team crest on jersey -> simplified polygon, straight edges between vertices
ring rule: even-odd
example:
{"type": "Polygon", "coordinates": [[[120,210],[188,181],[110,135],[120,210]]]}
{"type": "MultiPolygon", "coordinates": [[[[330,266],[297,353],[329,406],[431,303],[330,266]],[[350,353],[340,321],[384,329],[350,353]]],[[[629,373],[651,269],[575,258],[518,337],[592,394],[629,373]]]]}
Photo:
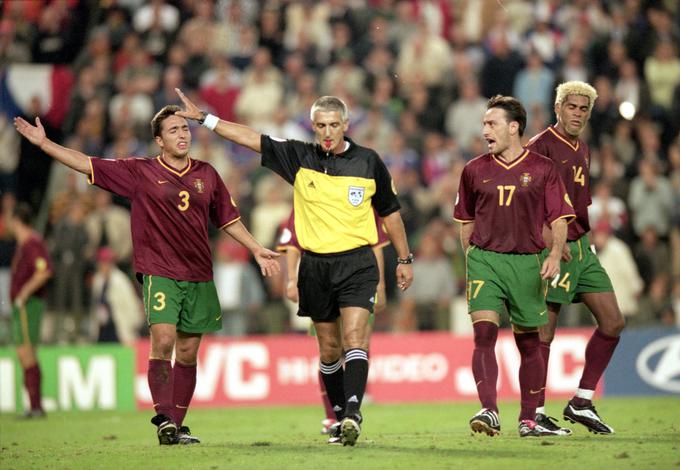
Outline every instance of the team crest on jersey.
{"type": "Polygon", "coordinates": [[[520,182],[522,187],[526,187],[530,184],[533,179],[531,175],[530,174],[525,172],[520,176],[520,182]]]}
{"type": "Polygon", "coordinates": [[[357,207],[363,202],[364,198],[365,191],[365,187],[349,186],[348,195],[348,199],[351,205],[357,207]]]}
{"type": "Polygon", "coordinates": [[[194,186],[196,189],[198,193],[203,193],[205,187],[203,181],[200,179],[195,179],[194,182],[194,186]]]}

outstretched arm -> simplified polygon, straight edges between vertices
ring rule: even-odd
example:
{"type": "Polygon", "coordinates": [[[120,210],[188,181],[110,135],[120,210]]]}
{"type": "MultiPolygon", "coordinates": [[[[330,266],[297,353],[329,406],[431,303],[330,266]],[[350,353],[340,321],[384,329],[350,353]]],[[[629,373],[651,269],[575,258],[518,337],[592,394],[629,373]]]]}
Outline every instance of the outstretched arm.
{"type": "Polygon", "coordinates": [[[265,276],[272,276],[280,272],[280,263],[276,260],[281,254],[265,248],[257,242],[250,232],[246,228],[240,220],[226,226],[223,230],[248,249],[252,253],[261,269],[261,273],[265,276]]]}
{"type": "Polygon", "coordinates": [[[20,117],[14,117],[14,124],[17,131],[33,144],[37,146],[43,151],[53,158],[67,166],[81,173],[89,175],[92,173],[88,156],[78,151],[64,147],[48,139],[39,118],[36,117],[35,126],[20,117]]]}
{"type": "MultiPolygon", "coordinates": [[[[227,121],[214,117],[217,121],[213,130],[220,136],[225,139],[249,148],[259,153],[261,152],[261,146],[260,142],[261,134],[250,127],[240,124],[227,121]]],[[[185,111],[178,111],[176,114],[182,117],[203,123],[207,115],[202,111],[188,98],[183,93],[179,88],[174,89],[185,106],[185,111]]]]}

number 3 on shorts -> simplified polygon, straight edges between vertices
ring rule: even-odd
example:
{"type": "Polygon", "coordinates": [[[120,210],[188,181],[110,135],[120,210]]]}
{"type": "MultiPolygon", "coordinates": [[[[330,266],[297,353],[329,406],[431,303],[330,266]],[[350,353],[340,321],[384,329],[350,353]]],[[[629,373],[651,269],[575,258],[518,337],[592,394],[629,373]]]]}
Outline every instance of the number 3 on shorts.
{"type": "Polygon", "coordinates": [[[156,311],[161,311],[165,309],[166,304],[165,301],[166,295],[162,292],[157,292],[153,295],[157,303],[151,307],[156,311]]]}

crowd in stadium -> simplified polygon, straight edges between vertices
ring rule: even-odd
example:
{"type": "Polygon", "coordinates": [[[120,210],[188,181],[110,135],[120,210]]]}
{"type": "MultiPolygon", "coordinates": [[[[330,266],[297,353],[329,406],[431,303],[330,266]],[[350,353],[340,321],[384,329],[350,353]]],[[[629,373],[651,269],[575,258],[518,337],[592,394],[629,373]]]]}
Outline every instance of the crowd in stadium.
{"type": "MultiPolygon", "coordinates": [[[[394,289],[394,252],[385,247],[389,307],[376,318],[376,329],[390,331],[453,329],[456,315],[465,315],[465,281],[458,225],[451,216],[464,163],[487,150],[480,129],[488,98],[497,94],[517,96],[529,112],[526,140],[554,122],[554,89],[563,80],[589,81],[599,93],[584,137],[591,149],[592,241],[615,289],[628,325],[680,325],[680,4],[671,0],[323,0],[113,0],[98,2],[83,0],[4,1],[0,29],[0,72],[3,76],[23,64],[48,64],[61,81],[50,103],[34,98],[24,117],[41,116],[51,139],[82,152],[107,158],[158,154],[148,122],[164,104],[181,104],[174,88],[180,88],[201,108],[226,120],[244,123],[267,135],[310,141],[313,137],[308,109],[321,94],[341,96],[349,105],[352,120],[348,136],[379,153],[395,181],[410,245],[416,256],[413,285],[403,294],[394,289]]],[[[55,264],[48,309],[54,314],[49,340],[66,342],[96,340],[97,306],[103,299],[97,273],[113,267],[127,276],[108,296],[125,298],[133,283],[128,202],[87,184],[86,178],[52,163],[39,149],[21,140],[11,123],[11,111],[4,106],[8,91],[4,81],[0,115],[0,185],[3,217],[0,221],[0,280],[7,285],[13,246],[6,222],[17,200],[29,202],[38,214],[55,264]]],[[[261,168],[259,157],[222,139],[204,127],[194,125],[192,157],[210,162],[225,181],[251,233],[264,245],[273,248],[292,208],[292,188],[276,175],[261,168]]],[[[224,234],[214,230],[215,276],[225,318],[224,334],[282,333],[295,330],[285,298],[285,275],[262,281],[247,251],[224,234]]],[[[144,319],[142,308],[133,304],[124,308],[131,314],[129,338],[135,338],[144,319]]],[[[573,327],[592,321],[577,305],[559,318],[573,327]]],[[[6,319],[10,307],[5,294],[0,318],[6,319]]]]}

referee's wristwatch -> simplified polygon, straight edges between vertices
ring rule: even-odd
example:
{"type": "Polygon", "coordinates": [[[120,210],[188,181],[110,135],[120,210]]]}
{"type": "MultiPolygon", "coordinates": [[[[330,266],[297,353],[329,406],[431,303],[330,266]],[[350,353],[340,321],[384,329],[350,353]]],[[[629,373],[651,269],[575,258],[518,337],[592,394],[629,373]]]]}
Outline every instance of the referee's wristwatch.
{"type": "Polygon", "coordinates": [[[397,258],[397,263],[400,264],[412,264],[414,260],[414,256],[413,253],[409,253],[407,257],[405,258],[397,258]]]}

